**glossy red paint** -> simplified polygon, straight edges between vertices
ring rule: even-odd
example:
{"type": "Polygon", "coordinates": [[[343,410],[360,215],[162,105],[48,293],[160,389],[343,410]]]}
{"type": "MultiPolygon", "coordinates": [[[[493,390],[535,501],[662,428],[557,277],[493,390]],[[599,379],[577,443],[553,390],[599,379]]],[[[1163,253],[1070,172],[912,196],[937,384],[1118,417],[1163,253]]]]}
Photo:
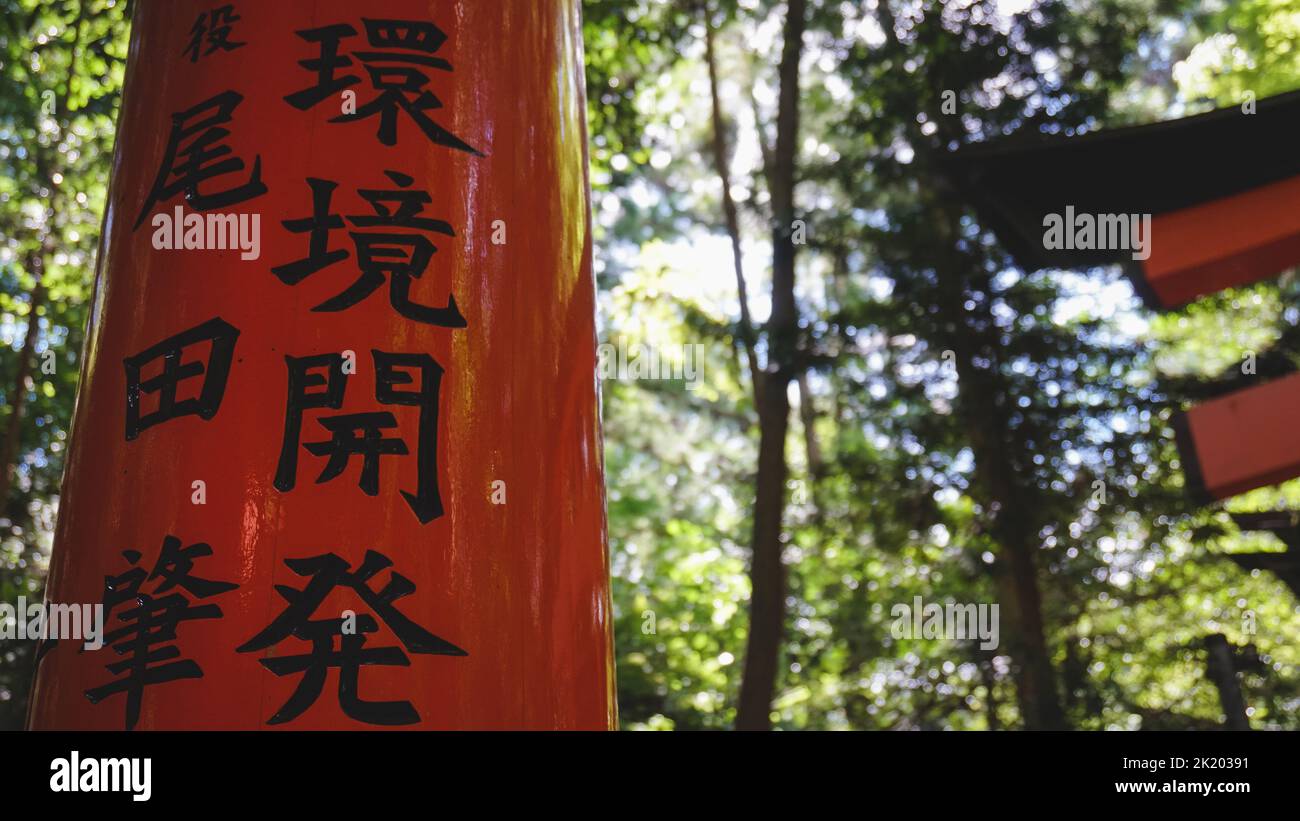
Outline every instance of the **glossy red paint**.
{"type": "Polygon", "coordinates": [[[1271,381],[1204,402],[1189,409],[1178,422],[1180,455],[1190,491],[1202,501],[1225,499],[1258,488],[1279,483],[1300,475],[1300,431],[1294,423],[1294,408],[1300,405],[1300,373],[1271,381]]]}
{"type": "Polygon", "coordinates": [[[1143,276],[1158,305],[1169,309],[1228,288],[1239,287],[1270,278],[1300,262],[1300,217],[1293,205],[1300,193],[1300,178],[1291,178],[1228,197],[1155,216],[1152,225],[1151,258],[1143,263],[1143,276]]]}
{"type": "MultiPolygon", "coordinates": [[[[275,676],[260,660],[307,653],[312,643],[292,636],[261,652],[237,652],[288,606],[275,586],[305,587],[285,561],[334,553],[356,570],[368,550],[380,551],[415,588],[393,605],[413,621],[468,653],[464,656],[406,653],[407,666],[361,666],[356,695],[367,702],[408,701],[419,714],[418,728],[611,728],[616,722],[596,360],[579,0],[300,0],[272,3],[235,0],[230,40],[246,45],[192,58],[185,50],[197,19],[213,2],[142,0],[137,7],[93,312],[54,548],[48,598],[56,602],[98,603],[106,581],[131,567],[123,551],[139,551],[139,567],[151,570],[166,536],[211,546],[212,555],[194,559],[193,575],[239,587],[192,603],[218,605],[222,617],[180,622],[171,642],[203,675],[144,687],[136,728],[264,728],[300,684],[302,673],[275,676]],[[387,285],[341,313],[310,310],[357,280],[356,254],[345,230],[332,231],[329,248],[353,251],[350,258],[288,286],[269,269],[305,256],[309,238],[280,224],[312,212],[308,176],[337,181],[332,210],[343,215],[375,213],[357,189],[394,189],[388,170],[409,175],[433,197],[423,216],[447,221],[457,236],[436,236],[437,252],[410,294],[419,303],[442,306],[453,293],[467,327],[436,327],[397,315],[387,285]],[[342,93],[301,111],[283,98],[316,83],[316,71],[299,63],[319,56],[319,47],[294,33],[342,22],[357,30],[340,53],[367,50],[364,18],[433,22],[448,38],[436,53],[452,70],[420,65],[441,105],[424,113],[484,156],[432,143],[404,110],[397,110],[397,145],[380,144],[378,116],[341,123],[342,93]],[[152,217],[186,203],[183,193],[161,200],[133,227],[162,165],[174,115],[229,89],[241,94],[222,141],[246,166],[201,185],[204,194],[247,181],[257,157],[266,194],[215,211],[260,215],[260,258],[242,261],[239,250],[155,250],[152,217]],[[285,423],[288,357],[344,352],[357,353],[342,413],[392,411],[412,454],[380,459],[378,496],[359,490],[360,458],[329,482],[314,483],[327,460],[300,448],[296,488],[286,492],[273,486],[285,423]],[[213,418],[187,415],[148,428],[127,442],[125,359],[217,316],[240,330],[227,385],[213,418]],[[377,405],[373,350],[430,354],[442,367],[436,470],[445,514],[421,525],[400,492],[416,488],[415,408],[377,405]],[[194,504],[196,481],[204,482],[206,504],[194,504]]],[[[33,728],[121,729],[127,716],[125,692],[90,702],[85,692],[121,677],[105,668],[124,657],[62,641],[40,663],[29,721],[33,728]]],[[[279,727],[298,729],[369,728],[340,709],[340,668],[332,667],[311,707],[279,727]]],[[[340,587],[313,613],[316,620],[375,612],[352,588],[340,587]]],[[[355,53],[337,75],[355,74],[358,108],[379,95],[355,53]]],[[[364,647],[402,646],[390,625],[381,620],[364,647]]],[[[301,442],[327,439],[318,411],[306,412],[301,442]]],[[[112,611],[107,628],[121,628],[129,603],[112,611]]],[[[392,577],[384,569],[368,582],[378,592],[392,577]]],[[[195,392],[201,377],[181,387],[181,399],[195,392]]],[[[203,361],[203,348],[183,357],[203,361]]]]}

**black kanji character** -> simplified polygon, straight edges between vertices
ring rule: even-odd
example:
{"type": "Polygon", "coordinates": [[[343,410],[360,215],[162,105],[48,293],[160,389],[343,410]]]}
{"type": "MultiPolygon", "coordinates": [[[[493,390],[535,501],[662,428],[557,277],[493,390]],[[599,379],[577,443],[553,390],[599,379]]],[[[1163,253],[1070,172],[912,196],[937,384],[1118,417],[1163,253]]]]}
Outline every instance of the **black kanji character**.
{"type": "Polygon", "coordinates": [[[216,177],[241,171],[246,167],[243,160],[232,155],[232,149],[222,141],[232,133],[222,126],[232,120],[233,110],[243,101],[243,96],[231,90],[219,94],[184,111],[172,115],[172,125],[164,158],[157,176],[133,227],[138,228],[155,204],[165,201],[183,192],[189,205],[196,210],[206,211],[249,200],[266,193],[267,189],[261,178],[261,155],[255,158],[252,171],[246,182],[226,190],[204,193],[199,186],[216,177]]]}
{"type": "MultiPolygon", "coordinates": [[[[383,145],[391,146],[397,143],[397,113],[404,110],[431,142],[481,157],[479,151],[431,119],[427,112],[443,108],[442,100],[425,88],[431,77],[420,67],[450,72],[453,68],[447,60],[435,56],[447,39],[443,31],[429,21],[375,20],[363,18],[368,43],[374,50],[353,52],[367,71],[372,87],[380,94],[352,112],[335,117],[330,122],[351,122],[379,115],[378,138],[383,145]]],[[[306,110],[360,81],[356,74],[336,75],[338,70],[354,65],[350,58],[340,54],[341,41],[358,33],[348,24],[335,24],[296,32],[300,38],[319,45],[319,57],[299,62],[303,67],[316,72],[316,84],[288,95],[284,99],[296,108],[306,110]]]]}
{"type": "Polygon", "coordinates": [[[145,594],[138,597],[137,606],[121,613],[118,617],[129,625],[107,633],[105,640],[118,655],[128,656],[125,660],[105,665],[108,671],[119,678],[104,685],[86,690],[85,695],[94,704],[111,695],[124,692],[127,696],[125,730],[133,729],[138,720],[144,687],[185,679],[201,678],[203,674],[198,664],[190,659],[177,659],[181,654],[177,645],[167,643],[176,641],[178,624],[186,621],[219,618],[223,613],[216,604],[193,606],[185,596],[177,593],[159,598],[145,594]]]}
{"type": "Polygon", "coordinates": [[[138,721],[145,687],[179,680],[201,678],[204,672],[193,659],[180,658],[181,652],[176,644],[178,625],[190,621],[220,618],[223,614],[219,606],[212,602],[195,606],[190,597],[204,599],[236,589],[236,584],[205,579],[193,574],[194,559],[212,555],[211,547],[201,542],[184,548],[179,538],[167,535],[158,558],[149,574],[137,566],[142,554],[133,550],[122,551],[132,569],[116,576],[106,576],[103,597],[105,621],[109,620],[119,606],[132,602],[136,605],[116,615],[124,625],[108,632],[102,639],[122,660],[104,665],[108,671],[118,678],[84,692],[92,704],[119,693],[126,693],[125,729],[133,729],[138,721]],[[160,579],[149,592],[141,592],[145,583],[160,579]],[[159,596],[177,586],[183,591],[159,596]]]}
{"type": "Polygon", "coordinates": [[[207,57],[219,49],[225,51],[232,51],[245,45],[245,42],[234,42],[230,40],[233,24],[243,19],[235,15],[233,5],[229,4],[214,9],[208,12],[200,12],[190,32],[191,38],[183,53],[187,54],[192,62],[197,62],[201,56],[207,57]],[[207,48],[201,52],[205,37],[207,41],[207,48]]]}
{"type": "Polygon", "coordinates": [[[134,440],[144,429],[186,415],[196,415],[207,421],[214,417],[221,403],[232,363],[235,345],[240,331],[219,318],[215,318],[196,327],[174,336],[124,360],[127,385],[125,430],[127,441],[134,440]],[[203,383],[196,396],[181,400],[176,398],[180,383],[203,374],[203,383]],[[206,364],[196,361],[181,361],[186,349],[206,342],[212,343],[206,364]],[[158,395],[158,407],[153,413],[141,414],[141,393],[158,395]],[[141,377],[144,366],[160,360],[162,364],[161,372],[143,381],[141,377]]]}
{"type": "Polygon", "coordinates": [[[321,695],[329,668],[338,667],[338,703],[344,714],[355,720],[374,725],[393,726],[419,723],[419,715],[410,701],[368,702],[359,695],[359,669],[361,665],[410,666],[409,658],[396,646],[365,648],[366,634],[376,632],[379,627],[372,617],[362,614],[356,618],[355,632],[344,634],[343,629],[344,619],[311,620],[294,631],[293,636],[313,644],[308,654],[261,659],[261,663],[276,676],[303,673],[296,690],[268,721],[270,725],[287,723],[305,712],[321,695]],[[341,649],[335,649],[335,637],[340,639],[341,649]]]}
{"type": "MultiPolygon", "coordinates": [[[[286,493],[296,486],[299,447],[328,460],[316,481],[321,484],[340,476],[354,456],[363,458],[358,485],[366,495],[378,495],[381,457],[409,455],[410,449],[402,438],[385,436],[383,432],[398,427],[396,417],[390,412],[349,413],[321,417],[316,421],[332,435],[326,440],[302,443],[303,414],[308,410],[341,410],[348,385],[341,354],[326,354],[301,358],[287,357],[288,387],[284,433],[274,485],[286,493]]],[[[416,454],[417,486],[414,493],[401,491],[420,523],[426,523],[444,514],[437,482],[437,432],[440,385],[444,369],[428,354],[390,353],[373,349],[372,354],[376,376],[375,397],[380,404],[419,408],[416,454]]]]}
{"type": "MultiPolygon", "coordinates": [[[[467,325],[453,295],[449,295],[445,306],[437,307],[418,304],[411,299],[412,280],[422,277],[438,248],[427,236],[434,233],[455,238],[455,232],[447,222],[422,216],[432,198],[425,190],[407,190],[415,182],[410,176],[391,170],[384,173],[400,187],[396,189],[359,189],[358,194],[369,202],[374,213],[350,215],[345,219],[356,229],[382,227],[388,231],[350,231],[361,276],[342,292],[314,307],[312,311],[333,312],[350,308],[369,296],[388,280],[390,285],[389,303],[402,316],[423,323],[459,329],[467,325]]],[[[312,191],[312,215],[284,221],[283,225],[292,233],[309,233],[308,252],[304,258],[271,269],[286,284],[295,285],[308,276],[349,257],[349,252],[341,249],[329,250],[330,231],[344,227],[343,217],[331,211],[331,201],[337,182],[308,177],[307,181],[312,191]]]]}
{"type": "Polygon", "coordinates": [[[261,659],[259,663],[279,677],[300,672],[303,676],[293,694],[267,723],[278,724],[293,720],[313,705],[323,690],[328,669],[339,668],[339,706],[346,715],[361,722],[383,725],[404,725],[419,722],[419,714],[409,702],[368,702],[360,699],[358,682],[360,665],[409,666],[409,659],[399,646],[365,648],[366,635],[378,631],[378,622],[370,614],[357,614],[354,631],[345,630],[345,619],[312,619],[318,609],[336,588],[350,589],[378,616],[410,653],[420,654],[466,656],[466,651],[433,634],[401,613],[393,603],[416,591],[414,583],[392,570],[385,586],[377,592],[369,585],[372,578],[393,564],[389,557],[368,549],[361,565],[353,572],[347,561],[332,553],[301,559],[285,559],[285,564],[298,576],[310,578],[301,590],[282,585],[275,588],[288,605],[267,627],[236,649],[240,652],[253,652],[266,649],[292,636],[312,644],[310,653],[293,656],[274,656],[261,659]],[[335,648],[335,636],[340,638],[339,649],[335,648]]]}

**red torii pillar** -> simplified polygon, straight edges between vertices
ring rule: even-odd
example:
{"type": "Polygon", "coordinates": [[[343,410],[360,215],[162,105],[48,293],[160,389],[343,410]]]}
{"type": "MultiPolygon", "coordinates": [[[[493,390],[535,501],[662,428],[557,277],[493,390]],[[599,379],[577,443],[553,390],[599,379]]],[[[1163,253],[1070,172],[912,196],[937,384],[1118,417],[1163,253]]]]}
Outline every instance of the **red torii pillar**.
{"type": "Polygon", "coordinates": [[[54,546],[47,602],[105,604],[106,648],[87,651],[71,640],[43,643],[29,718],[33,728],[611,728],[616,722],[596,363],[579,0],[229,2],[143,0],[137,4],[92,316],[54,546]]]}

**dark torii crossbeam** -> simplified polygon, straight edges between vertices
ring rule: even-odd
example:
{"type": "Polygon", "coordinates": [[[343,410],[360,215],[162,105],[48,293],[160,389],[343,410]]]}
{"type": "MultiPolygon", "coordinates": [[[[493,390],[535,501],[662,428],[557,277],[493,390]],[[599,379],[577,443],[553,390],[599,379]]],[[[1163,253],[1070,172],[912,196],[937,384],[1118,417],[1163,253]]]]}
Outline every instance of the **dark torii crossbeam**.
{"type": "Polygon", "coordinates": [[[1300,154],[1294,150],[1294,135],[1300,124],[1300,91],[1260,100],[1250,114],[1235,106],[1168,122],[1099,131],[1077,136],[1032,134],[971,145],[952,153],[945,165],[950,176],[1016,259],[1027,271],[1052,267],[1077,269],[1123,262],[1140,295],[1153,308],[1170,309],[1215,292],[1268,278],[1300,261],[1300,210],[1292,207],[1300,195],[1300,154]],[[1074,215],[1152,215],[1152,254],[1135,266],[1129,248],[1046,248],[1043,243],[1045,220],[1051,215],[1064,215],[1069,208],[1074,215]]]}
{"type": "Polygon", "coordinates": [[[1230,514],[1233,520],[1242,531],[1269,531],[1287,546],[1287,550],[1283,552],[1260,552],[1227,554],[1237,565],[1247,570],[1266,570],[1272,572],[1288,586],[1296,596],[1300,598],[1300,511],[1279,511],[1277,512],[1239,513],[1230,514]]]}

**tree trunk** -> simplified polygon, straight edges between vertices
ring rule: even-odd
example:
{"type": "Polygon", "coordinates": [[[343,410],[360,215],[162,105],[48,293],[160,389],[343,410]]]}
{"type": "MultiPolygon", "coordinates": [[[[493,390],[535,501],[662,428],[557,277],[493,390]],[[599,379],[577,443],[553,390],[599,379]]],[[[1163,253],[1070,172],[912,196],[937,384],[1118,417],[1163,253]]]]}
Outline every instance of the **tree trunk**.
{"type": "Polygon", "coordinates": [[[1027,517],[1027,504],[1016,483],[1013,464],[1008,460],[1007,423],[1005,410],[999,401],[994,372],[975,368],[972,352],[981,350],[977,340],[969,339],[967,331],[958,331],[967,337],[959,347],[957,362],[962,398],[958,411],[964,418],[964,427],[974,455],[976,480],[983,491],[979,500],[993,518],[990,531],[1000,550],[994,572],[1002,613],[1000,621],[1005,646],[1011,658],[1024,728],[1032,730],[1066,729],[1066,724],[1047,645],[1035,556],[1037,541],[1031,521],[1027,517]]]}
{"type": "Polygon", "coordinates": [[[744,271],[738,210],[731,191],[730,156],[726,140],[726,125],[721,106],[714,42],[714,30],[708,7],[704,11],[706,58],[710,86],[713,158],[720,183],[724,218],[731,245],[739,305],[739,342],[745,356],[745,364],[751,376],[752,389],[757,407],[762,390],[762,374],[756,351],[756,336],[749,308],[747,283],[744,271]]]}
{"type": "Polygon", "coordinates": [[[1207,673],[1218,689],[1227,729],[1242,731],[1251,729],[1245,701],[1238,678],[1234,649],[1223,634],[1212,634],[1206,638],[1205,643],[1207,650],[1207,673]]]}
{"type": "Polygon", "coordinates": [[[822,474],[823,462],[820,444],[816,435],[816,423],[818,415],[806,371],[801,371],[797,378],[799,396],[801,424],[804,438],[808,471],[814,481],[822,474]]]}
{"type": "Polygon", "coordinates": [[[965,304],[969,291],[988,291],[987,274],[972,270],[970,261],[956,248],[961,232],[961,213],[941,185],[937,185],[929,204],[942,254],[943,312],[949,318],[959,382],[959,400],[955,408],[974,456],[976,483],[981,492],[978,500],[992,519],[989,530],[999,549],[994,575],[998,592],[1002,641],[1010,657],[1024,729],[1051,730],[1068,729],[1047,644],[1035,555],[1039,545],[1030,504],[1020,486],[1010,454],[1025,451],[1015,439],[1005,399],[1007,392],[998,369],[998,339],[985,330],[998,327],[986,307],[975,309],[985,312],[973,317],[965,304]],[[989,360],[988,367],[976,367],[978,357],[989,360]]]}
{"type": "Polygon", "coordinates": [[[37,280],[29,296],[28,322],[23,345],[19,354],[15,377],[7,396],[8,414],[3,438],[0,442],[0,509],[6,508],[16,471],[16,461],[21,439],[22,422],[24,417],[36,344],[39,337],[39,311],[44,305],[46,293],[40,277],[40,262],[36,262],[37,267],[28,269],[37,271],[37,280]]]}
{"type": "Polygon", "coordinates": [[[981,671],[982,680],[987,694],[986,702],[986,711],[987,729],[991,731],[997,731],[1001,729],[1001,724],[997,713],[998,709],[998,704],[996,696],[996,680],[994,668],[991,659],[987,658],[976,661],[981,671]]]}
{"type": "MultiPolygon", "coordinates": [[[[950,187],[931,156],[957,137],[957,124],[934,110],[932,97],[928,114],[939,129],[940,141],[931,141],[914,121],[907,127],[917,154],[915,168],[925,170],[929,210],[938,236],[941,286],[946,289],[943,311],[949,323],[960,383],[958,411],[975,459],[976,478],[984,493],[978,500],[993,516],[991,530],[1000,552],[994,569],[1000,604],[1005,612],[1000,624],[1012,662],[1020,710],[1025,729],[1067,729],[1047,644],[1036,565],[1037,539],[1016,481],[1014,465],[1008,459],[1011,431],[1007,413],[998,400],[1001,392],[996,371],[998,341],[978,333],[964,305],[968,290],[988,290],[988,285],[971,282],[988,275],[971,269],[971,262],[958,250],[961,231],[960,197],[950,187]],[[975,367],[974,358],[987,355],[995,364],[988,370],[975,367]]],[[[897,34],[896,19],[888,3],[882,0],[874,7],[891,55],[901,60],[906,52],[897,34]]],[[[998,324],[988,315],[977,318],[983,328],[995,328],[998,324]]]]}
{"type": "Polygon", "coordinates": [[[796,368],[798,323],[795,296],[795,246],[793,239],[795,168],[799,126],[799,70],[806,19],[806,0],[790,0],[787,6],[782,57],[779,69],[779,93],[776,143],[770,177],[773,223],[772,313],[769,322],[769,362],[759,407],[760,440],[752,541],[750,625],[736,723],[741,730],[770,730],[770,714],[778,673],[781,640],[784,632],[786,582],[782,554],[782,525],[786,495],[787,464],[785,450],[790,410],[788,387],[796,368]]]}
{"type": "Polygon", "coordinates": [[[1032,545],[1003,543],[996,572],[1001,601],[1007,608],[1003,620],[1017,685],[1019,704],[1025,730],[1059,730],[1067,728],[1056,686],[1056,678],[1046,643],[1040,595],[1032,545]]]}

